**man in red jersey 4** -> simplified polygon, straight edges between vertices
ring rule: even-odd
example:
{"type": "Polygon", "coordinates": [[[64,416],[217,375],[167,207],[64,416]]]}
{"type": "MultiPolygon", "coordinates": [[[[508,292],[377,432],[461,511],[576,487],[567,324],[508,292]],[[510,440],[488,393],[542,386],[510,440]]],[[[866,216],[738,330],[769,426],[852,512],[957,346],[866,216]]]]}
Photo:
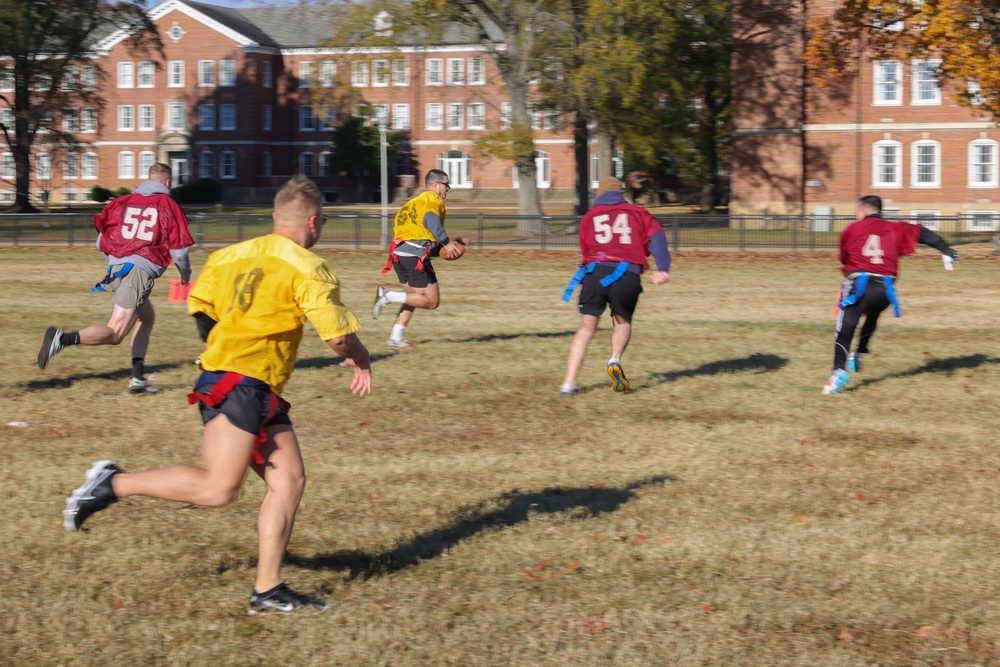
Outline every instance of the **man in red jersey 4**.
{"type": "Polygon", "coordinates": [[[665,235],[658,221],[643,207],[627,203],[623,196],[621,182],[612,176],[600,181],[594,205],[581,220],[579,234],[583,263],[564,293],[563,300],[569,301],[576,286],[582,285],[579,300],[581,323],[571,342],[565,378],[560,388],[560,396],[567,396],[580,393],[577,378],[590,343],[596,333],[600,319],[606,307],[610,308],[613,324],[610,359],[606,367],[614,392],[625,392],[631,388],[622,368],[621,360],[631,336],[631,322],[642,288],[640,275],[648,269],[647,256],[651,253],[656,261],[656,270],[651,272],[650,281],[656,286],[669,280],[670,253],[665,235]]]}
{"type": "Polygon", "coordinates": [[[163,275],[172,260],[176,265],[185,284],[190,280],[191,270],[188,249],[194,242],[189,231],[187,218],[179,206],[170,196],[172,173],[169,166],[158,162],[149,169],[149,179],[141,184],[133,194],[115,198],[93,219],[98,232],[97,247],[108,259],[107,275],[90,291],[106,291],[109,287],[113,294],[113,312],[107,325],[91,325],[77,331],[66,332],[56,327],[48,327],[36,360],[40,369],[45,369],[53,358],[66,347],[73,345],[119,345],[138,322],[131,339],[132,367],[129,390],[134,393],[156,393],[144,373],[144,361],[155,319],[155,312],[149,297],[156,279],[163,275]]]}
{"type": "Polygon", "coordinates": [[[835,338],[833,372],[823,389],[822,394],[835,394],[840,392],[850,380],[850,373],[861,370],[861,356],[869,351],[868,345],[875,331],[880,314],[891,304],[896,317],[901,316],[895,289],[899,258],[915,252],[918,242],[935,248],[953,261],[959,261],[959,255],[937,234],[919,224],[889,221],[881,217],[882,201],[878,196],[868,195],[858,201],[857,220],[843,231],[840,238],[840,258],[845,279],[842,284],[835,338]],[[862,315],[866,316],[856,353],[850,354],[850,348],[855,330],[862,315]]]}

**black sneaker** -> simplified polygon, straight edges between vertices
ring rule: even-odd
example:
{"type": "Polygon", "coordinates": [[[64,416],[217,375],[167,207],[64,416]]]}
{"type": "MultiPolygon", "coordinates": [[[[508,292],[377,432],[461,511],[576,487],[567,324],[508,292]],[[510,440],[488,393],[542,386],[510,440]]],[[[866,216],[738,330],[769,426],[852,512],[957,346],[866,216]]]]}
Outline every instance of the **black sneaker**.
{"type": "Polygon", "coordinates": [[[327,608],[327,604],[323,601],[309,598],[290,589],[284,582],[269,591],[262,593],[253,590],[249,600],[247,613],[252,616],[261,615],[271,611],[283,614],[314,615],[324,612],[327,608]]]}
{"type": "Polygon", "coordinates": [[[38,353],[37,362],[40,369],[44,370],[52,359],[65,347],[61,342],[62,330],[56,327],[49,327],[44,334],[42,345],[38,353]]]}
{"type": "Polygon", "coordinates": [[[86,519],[92,514],[105,508],[118,500],[112,488],[111,479],[114,475],[122,471],[117,465],[110,461],[100,461],[93,463],[86,475],[86,481],[81,487],[73,491],[72,495],[66,500],[66,508],[63,512],[64,516],[64,526],[67,531],[74,532],[78,530],[86,519]]]}

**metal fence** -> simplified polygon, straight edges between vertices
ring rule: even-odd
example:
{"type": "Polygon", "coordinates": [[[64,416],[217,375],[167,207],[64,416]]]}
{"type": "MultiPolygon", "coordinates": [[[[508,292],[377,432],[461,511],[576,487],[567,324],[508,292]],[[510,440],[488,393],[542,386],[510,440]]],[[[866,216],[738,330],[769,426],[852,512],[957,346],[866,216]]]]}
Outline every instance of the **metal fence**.
{"type": "MultiPolygon", "coordinates": [[[[672,250],[774,250],[798,253],[835,249],[838,245],[840,232],[854,220],[850,217],[814,216],[669,214],[658,216],[672,250]]],[[[579,216],[552,216],[532,217],[493,215],[450,215],[446,220],[450,235],[468,237],[474,242],[470,251],[480,253],[509,250],[552,249],[579,250],[577,233],[579,216]]],[[[65,214],[0,215],[0,246],[92,246],[97,238],[90,213],[65,214]]],[[[191,229],[198,249],[209,250],[268,233],[273,229],[270,214],[206,213],[190,214],[191,229]]],[[[387,234],[391,239],[392,219],[385,220],[378,214],[328,214],[318,249],[377,250],[385,247],[387,234]]],[[[952,245],[994,241],[1000,229],[999,219],[958,216],[920,220],[924,225],[936,230],[952,245]]]]}

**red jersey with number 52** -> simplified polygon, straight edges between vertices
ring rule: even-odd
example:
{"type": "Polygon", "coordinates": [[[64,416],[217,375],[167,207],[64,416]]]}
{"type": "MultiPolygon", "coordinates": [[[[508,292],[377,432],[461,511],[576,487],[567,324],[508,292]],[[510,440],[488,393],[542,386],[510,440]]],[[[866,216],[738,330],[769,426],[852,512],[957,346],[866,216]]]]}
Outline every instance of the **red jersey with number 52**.
{"type": "Polygon", "coordinates": [[[101,233],[100,251],[114,257],[141,256],[160,266],[169,266],[171,262],[169,251],[191,246],[194,242],[189,231],[187,218],[178,204],[167,194],[145,195],[135,193],[113,199],[94,219],[96,230],[101,233]]]}
{"type": "Polygon", "coordinates": [[[914,253],[921,229],[921,225],[886,220],[878,216],[867,216],[861,220],[854,222],[843,231],[840,238],[840,257],[845,275],[855,272],[864,272],[896,277],[898,270],[898,257],[914,253]]]}
{"type": "Polygon", "coordinates": [[[650,237],[656,232],[663,230],[660,224],[644,207],[625,203],[611,206],[597,205],[587,212],[581,221],[580,230],[580,244],[584,263],[604,261],[625,261],[648,268],[647,260],[650,237]]]}

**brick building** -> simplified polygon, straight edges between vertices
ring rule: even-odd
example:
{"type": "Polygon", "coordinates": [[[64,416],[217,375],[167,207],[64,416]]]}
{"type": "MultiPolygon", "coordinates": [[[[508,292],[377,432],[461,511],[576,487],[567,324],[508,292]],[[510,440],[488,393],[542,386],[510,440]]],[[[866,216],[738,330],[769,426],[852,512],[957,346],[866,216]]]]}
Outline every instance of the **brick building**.
{"type": "Polygon", "coordinates": [[[955,101],[952,87],[937,85],[933,59],[874,61],[861,51],[843,56],[857,59],[858,75],[845,86],[824,90],[812,88],[806,79],[802,59],[808,20],[834,12],[834,0],[758,3],[741,0],[733,4],[736,47],[733,63],[734,86],[732,192],[732,213],[828,213],[852,216],[858,196],[874,193],[882,197],[891,214],[932,224],[935,217],[961,215],[969,231],[997,230],[1000,207],[1000,132],[992,121],[955,101]]]}
{"type": "MultiPolygon", "coordinates": [[[[87,201],[92,186],[133,189],[144,179],[150,165],[157,161],[173,165],[176,186],[200,176],[220,180],[227,202],[268,202],[277,186],[295,172],[312,176],[332,200],[373,200],[379,174],[375,173],[368,190],[333,174],[329,162],[330,132],[339,111],[329,101],[338,89],[351,89],[349,113],[373,113],[385,119],[390,132],[400,132],[407,148],[390,170],[395,199],[403,198],[429,168],[442,168],[450,173],[453,200],[512,200],[517,183],[513,164],[473,156],[474,139],[502,127],[509,112],[504,88],[493,62],[473,34],[457,26],[447,29],[439,43],[352,51],[329,48],[336,10],[322,7],[230,8],[185,0],[167,0],[149,11],[164,41],[164,57],[144,60],[128,53],[122,33],[107,35],[96,45],[96,67],[74,73],[81,85],[97,86],[104,108],[65,109],[51,120],[73,131],[80,144],[72,149],[37,139],[32,158],[32,197],[39,202],[44,189],[53,203],[87,201]]],[[[554,113],[539,109],[534,115],[537,168],[542,200],[572,201],[575,177],[571,128],[554,113]]],[[[0,201],[13,201],[13,156],[0,154],[0,201]]],[[[0,76],[0,90],[9,83],[0,76]]]]}

